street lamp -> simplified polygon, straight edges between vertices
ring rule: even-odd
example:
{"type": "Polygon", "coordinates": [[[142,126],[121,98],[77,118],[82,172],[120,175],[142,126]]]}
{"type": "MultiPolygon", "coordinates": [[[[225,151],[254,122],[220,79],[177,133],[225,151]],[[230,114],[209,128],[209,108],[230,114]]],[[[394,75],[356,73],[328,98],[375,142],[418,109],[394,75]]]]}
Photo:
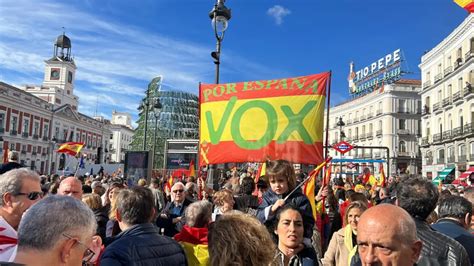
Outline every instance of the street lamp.
{"type": "Polygon", "coordinates": [[[228,26],[228,22],[231,17],[231,10],[227,8],[224,4],[225,0],[216,0],[216,3],[211,11],[210,10],[209,16],[211,19],[212,26],[214,31],[217,42],[216,46],[216,50],[211,53],[212,58],[213,58],[216,65],[216,70],[215,83],[219,85],[219,69],[220,63],[221,43],[224,37],[225,32],[228,26]]]}
{"type": "Polygon", "coordinates": [[[49,162],[50,160],[49,166],[49,170],[48,175],[51,176],[53,169],[53,154],[55,145],[57,141],[56,137],[53,136],[52,140],[51,138],[51,148],[49,162]]]}
{"type": "Polygon", "coordinates": [[[158,119],[160,115],[160,112],[162,108],[162,106],[158,98],[157,97],[157,101],[155,103],[153,112],[155,119],[154,137],[153,140],[153,168],[155,165],[156,147],[156,142],[158,123],[158,119]]]}
{"type": "MultiPolygon", "coordinates": [[[[342,116],[340,116],[338,121],[336,125],[337,126],[339,127],[340,139],[340,141],[343,141],[345,137],[345,134],[342,129],[345,125],[345,124],[342,119],[342,116]]],[[[341,151],[340,155],[341,159],[340,164],[340,177],[342,178],[342,160],[343,153],[341,151]]]]}

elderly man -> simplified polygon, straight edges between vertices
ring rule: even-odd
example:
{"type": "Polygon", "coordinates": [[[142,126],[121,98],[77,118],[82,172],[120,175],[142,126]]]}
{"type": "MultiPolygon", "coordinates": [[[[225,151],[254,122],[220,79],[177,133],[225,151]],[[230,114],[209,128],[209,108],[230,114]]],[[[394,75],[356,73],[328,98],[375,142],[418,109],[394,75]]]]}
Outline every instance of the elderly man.
{"type": "Polygon", "coordinates": [[[13,262],[25,265],[80,265],[84,262],[90,262],[94,256],[94,252],[88,248],[93,244],[93,236],[96,230],[96,221],[93,213],[85,204],[71,197],[53,195],[46,198],[29,209],[20,223],[18,234],[18,254],[13,262]]]}
{"type": "Polygon", "coordinates": [[[171,191],[171,201],[167,203],[161,214],[158,217],[156,222],[157,226],[163,229],[166,236],[173,237],[176,233],[180,232],[184,223],[183,217],[186,209],[188,205],[192,203],[190,200],[186,199],[185,194],[185,187],[183,183],[177,182],[172,186],[171,191]]]}
{"type": "Polygon", "coordinates": [[[5,173],[11,170],[24,167],[24,166],[18,163],[19,155],[18,157],[18,152],[14,151],[9,151],[8,156],[8,161],[7,163],[0,166],[0,175],[5,173]]]}
{"type": "Polygon", "coordinates": [[[122,231],[106,249],[101,257],[100,266],[117,265],[186,265],[186,258],[182,247],[175,241],[167,237],[161,236],[159,230],[155,225],[151,223],[155,214],[155,210],[153,200],[153,195],[150,189],[136,186],[130,189],[121,190],[117,196],[116,203],[115,216],[122,231]]]}
{"type": "Polygon", "coordinates": [[[468,200],[460,196],[453,196],[444,197],[439,204],[438,211],[438,221],[431,226],[436,230],[456,240],[465,248],[469,255],[471,262],[474,262],[474,236],[468,230],[470,227],[472,216],[472,203],[468,200]]]}
{"type": "Polygon", "coordinates": [[[81,201],[83,192],[82,188],[82,184],[80,180],[73,176],[69,177],[68,177],[61,181],[57,193],[58,195],[71,196],[81,201]]]}
{"type": "Polygon", "coordinates": [[[380,204],[365,211],[360,218],[358,225],[357,240],[359,256],[363,265],[415,265],[419,258],[422,247],[422,242],[417,239],[415,223],[409,214],[401,208],[390,204],[380,204]]]}
{"type": "Polygon", "coordinates": [[[466,251],[463,246],[453,239],[443,234],[432,229],[426,220],[430,214],[434,211],[439,195],[437,188],[429,181],[422,179],[411,178],[399,183],[397,187],[397,195],[396,204],[404,209],[414,218],[417,230],[417,234],[424,244],[421,252],[420,265],[471,265],[466,251]]]}
{"type": "Polygon", "coordinates": [[[16,230],[25,211],[42,198],[43,194],[40,184],[40,177],[34,172],[26,168],[17,169],[11,170],[0,176],[0,194],[2,198],[0,202],[0,261],[12,261],[16,255],[17,241],[17,234],[16,230]]]}

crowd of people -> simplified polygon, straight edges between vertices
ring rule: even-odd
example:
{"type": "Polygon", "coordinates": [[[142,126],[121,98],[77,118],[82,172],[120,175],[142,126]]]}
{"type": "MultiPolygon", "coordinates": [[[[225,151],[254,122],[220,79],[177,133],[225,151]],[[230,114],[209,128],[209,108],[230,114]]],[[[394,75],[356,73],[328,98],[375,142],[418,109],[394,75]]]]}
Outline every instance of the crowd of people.
{"type": "Polygon", "coordinates": [[[145,178],[130,187],[121,177],[106,174],[95,176],[42,176],[18,164],[6,164],[0,167],[0,261],[2,265],[284,265],[470,265],[474,260],[474,228],[472,220],[474,188],[468,188],[461,191],[437,187],[428,180],[415,177],[390,177],[386,186],[370,186],[361,179],[354,180],[335,178],[328,184],[317,183],[315,190],[316,218],[310,200],[298,185],[307,177],[303,174],[297,175],[291,163],[284,160],[267,161],[266,175],[256,179],[254,171],[239,172],[235,167],[220,184],[220,189],[215,191],[205,186],[203,178],[187,177],[181,179],[167,177],[145,178]]]}

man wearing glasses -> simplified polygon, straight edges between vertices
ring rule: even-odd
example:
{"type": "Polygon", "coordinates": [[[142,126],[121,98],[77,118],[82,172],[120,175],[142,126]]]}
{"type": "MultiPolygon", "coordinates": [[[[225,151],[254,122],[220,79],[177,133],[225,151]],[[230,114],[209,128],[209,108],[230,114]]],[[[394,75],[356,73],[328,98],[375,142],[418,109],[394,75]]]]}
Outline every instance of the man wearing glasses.
{"type": "Polygon", "coordinates": [[[88,206],[77,200],[72,197],[54,195],[48,197],[31,207],[24,216],[20,224],[18,231],[18,252],[14,262],[26,265],[76,265],[87,264],[94,257],[95,253],[89,248],[92,244],[97,224],[93,213],[88,206]]]}
{"type": "Polygon", "coordinates": [[[172,186],[171,191],[171,201],[167,203],[167,204],[161,213],[158,217],[156,222],[157,226],[164,230],[164,235],[171,237],[180,232],[184,224],[185,224],[184,217],[185,210],[188,205],[192,203],[191,201],[186,198],[185,191],[185,187],[183,183],[177,182],[172,186]]]}
{"type": "Polygon", "coordinates": [[[34,204],[41,199],[43,195],[40,184],[40,177],[34,172],[26,168],[19,168],[7,172],[0,176],[0,193],[1,197],[0,204],[0,261],[8,262],[13,260],[16,254],[17,246],[17,229],[20,223],[23,213],[34,204]]]}

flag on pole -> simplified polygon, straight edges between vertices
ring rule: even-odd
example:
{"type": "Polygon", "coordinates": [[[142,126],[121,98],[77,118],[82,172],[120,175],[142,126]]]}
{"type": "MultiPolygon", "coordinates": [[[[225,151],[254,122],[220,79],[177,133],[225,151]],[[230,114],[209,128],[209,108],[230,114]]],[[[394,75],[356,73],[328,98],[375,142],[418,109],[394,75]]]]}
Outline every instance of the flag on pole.
{"type": "Polygon", "coordinates": [[[76,142],[69,142],[62,144],[57,151],[59,153],[64,153],[68,154],[72,156],[76,156],[80,151],[84,145],[84,143],[76,142]]]}
{"type": "Polygon", "coordinates": [[[189,167],[189,176],[197,177],[196,176],[195,165],[194,160],[191,160],[189,167]]]}
{"type": "Polygon", "coordinates": [[[385,187],[386,182],[386,178],[384,172],[383,164],[381,162],[379,168],[380,174],[380,178],[378,182],[379,186],[384,187],[385,187]]]}
{"type": "Polygon", "coordinates": [[[312,211],[313,216],[315,221],[317,220],[317,209],[315,197],[315,191],[316,179],[319,173],[321,168],[320,169],[316,169],[310,172],[309,177],[310,175],[309,179],[306,183],[303,188],[304,193],[307,197],[310,203],[312,211]]]}
{"type": "Polygon", "coordinates": [[[323,185],[328,185],[331,179],[331,170],[332,164],[330,163],[329,162],[326,166],[325,172],[323,185]]]}
{"type": "Polygon", "coordinates": [[[275,80],[267,80],[222,84],[200,84],[200,158],[199,162],[203,165],[226,163],[247,162],[260,162],[269,157],[287,160],[293,163],[318,164],[324,161],[323,142],[324,112],[327,86],[330,78],[330,72],[319,74],[275,80]]]}

